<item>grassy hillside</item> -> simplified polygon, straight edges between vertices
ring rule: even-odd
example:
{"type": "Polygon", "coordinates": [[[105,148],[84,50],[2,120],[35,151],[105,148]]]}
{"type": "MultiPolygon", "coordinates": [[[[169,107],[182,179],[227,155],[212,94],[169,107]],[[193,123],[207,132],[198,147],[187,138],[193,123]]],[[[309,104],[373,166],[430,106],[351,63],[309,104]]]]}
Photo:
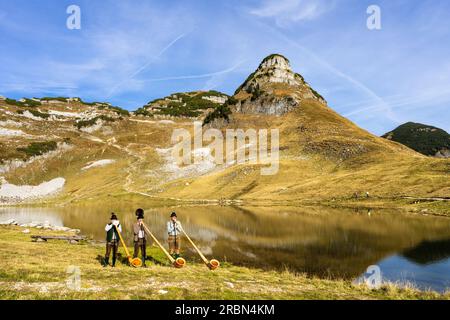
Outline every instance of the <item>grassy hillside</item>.
{"type": "Polygon", "coordinates": [[[211,173],[196,179],[188,179],[167,184],[163,195],[183,198],[210,199],[276,200],[291,201],[310,199],[350,198],[355,192],[361,194],[368,192],[374,197],[393,198],[406,195],[426,197],[445,197],[450,195],[450,186],[448,179],[450,172],[450,161],[427,158],[403,146],[375,136],[363,130],[317,101],[308,100],[300,107],[281,117],[262,115],[245,115],[234,113],[232,122],[226,128],[280,128],[280,168],[278,174],[271,176],[260,176],[260,165],[244,164],[227,168],[218,172],[211,173]]]}
{"type": "MultiPolygon", "coordinates": [[[[236,267],[226,263],[219,269],[213,272],[208,270],[204,265],[189,263],[184,269],[175,269],[168,265],[158,249],[151,248],[149,254],[154,259],[148,262],[149,267],[136,269],[127,266],[122,256],[116,268],[103,268],[99,260],[104,253],[104,245],[87,243],[74,245],[63,241],[51,241],[47,243],[30,242],[30,234],[24,234],[20,228],[10,227],[0,227],[0,299],[450,299],[449,294],[441,295],[430,292],[420,292],[413,289],[401,289],[393,285],[386,285],[377,290],[372,290],[362,285],[354,285],[347,281],[309,278],[304,275],[291,273],[287,271],[283,273],[236,267]],[[75,291],[69,288],[66,283],[70,275],[66,272],[69,266],[79,267],[81,272],[81,290],[75,291]]],[[[31,234],[61,234],[53,232],[33,230],[31,234]]],[[[123,247],[118,251],[123,254],[123,247]]]]}
{"type": "MultiPolygon", "coordinates": [[[[10,168],[1,174],[9,182],[19,185],[28,184],[35,185],[59,177],[66,178],[66,185],[56,201],[84,201],[94,198],[133,192],[151,197],[166,198],[177,200],[210,200],[281,201],[288,202],[350,199],[356,193],[362,195],[369,192],[373,199],[391,200],[402,196],[421,197],[450,197],[449,175],[450,171],[450,160],[427,158],[397,143],[377,137],[363,130],[318,101],[311,99],[303,102],[301,106],[282,116],[233,114],[231,121],[226,128],[256,129],[263,128],[278,128],[280,132],[280,165],[278,174],[271,176],[260,176],[261,165],[244,164],[228,166],[216,166],[205,171],[181,167],[174,167],[169,157],[173,129],[182,128],[193,132],[193,120],[180,118],[169,121],[136,117],[121,117],[110,110],[97,110],[84,119],[90,119],[101,115],[115,117],[115,121],[99,121],[92,127],[94,131],[85,131],[75,125],[79,120],[72,118],[52,119],[32,119],[14,113],[14,106],[0,105],[0,121],[7,130],[20,130],[24,134],[20,136],[1,136],[0,141],[4,166],[10,168]],[[81,170],[90,163],[105,159],[115,160],[112,164],[87,170],[81,170]],[[18,166],[9,164],[10,160],[27,158],[25,149],[37,155],[18,166]],[[35,146],[53,146],[53,142],[58,143],[58,149],[39,155],[42,149],[35,146]]],[[[87,107],[73,101],[67,105],[46,106],[42,111],[49,113],[56,109],[62,112],[85,112],[87,107]]]]}
{"type": "Polygon", "coordinates": [[[200,116],[207,112],[215,109],[221,106],[228,97],[228,95],[212,90],[210,91],[200,91],[181,93],[175,93],[163,98],[157,99],[150,102],[135,112],[136,115],[149,116],[160,116],[183,117],[195,118],[200,116]],[[215,99],[220,99],[217,101],[213,100],[215,99]]]}

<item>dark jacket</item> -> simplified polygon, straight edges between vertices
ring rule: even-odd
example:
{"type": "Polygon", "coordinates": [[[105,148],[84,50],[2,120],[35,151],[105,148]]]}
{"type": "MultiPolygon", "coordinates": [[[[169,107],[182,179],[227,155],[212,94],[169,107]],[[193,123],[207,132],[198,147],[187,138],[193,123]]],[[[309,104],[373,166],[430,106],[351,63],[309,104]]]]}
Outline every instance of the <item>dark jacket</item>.
{"type": "MultiPolygon", "coordinates": [[[[108,223],[105,228],[106,234],[106,240],[107,242],[111,242],[113,239],[114,237],[114,240],[119,241],[119,235],[116,229],[112,223],[108,223]]],[[[119,230],[120,232],[122,229],[120,223],[119,223],[117,227],[119,230]]]]}

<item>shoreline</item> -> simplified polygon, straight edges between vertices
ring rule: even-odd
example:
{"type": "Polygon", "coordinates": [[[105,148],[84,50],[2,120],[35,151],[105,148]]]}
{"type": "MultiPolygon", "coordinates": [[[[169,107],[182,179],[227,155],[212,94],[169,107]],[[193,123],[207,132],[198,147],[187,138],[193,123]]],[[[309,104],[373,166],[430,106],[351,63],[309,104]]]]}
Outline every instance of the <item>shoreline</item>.
{"type": "Polygon", "coordinates": [[[111,195],[85,199],[68,199],[66,200],[61,197],[45,198],[36,201],[24,202],[16,202],[4,203],[0,202],[0,208],[17,207],[30,207],[49,206],[62,207],[76,205],[86,205],[93,202],[126,199],[132,201],[138,199],[143,202],[153,202],[157,205],[172,206],[234,206],[277,207],[281,206],[292,207],[325,207],[348,209],[387,210],[399,210],[405,213],[450,217],[450,198],[428,198],[404,196],[400,197],[386,198],[377,197],[353,199],[352,198],[311,199],[291,200],[270,200],[248,199],[235,200],[231,199],[184,199],[149,197],[140,193],[120,193],[122,194],[111,195]]]}
{"type": "Polygon", "coordinates": [[[450,299],[450,292],[443,294],[430,291],[420,291],[409,287],[403,288],[391,283],[385,284],[379,289],[371,289],[364,285],[358,285],[349,280],[339,280],[321,279],[287,271],[269,271],[235,266],[225,262],[217,271],[209,271],[203,264],[189,261],[184,269],[173,269],[158,248],[149,247],[151,259],[146,269],[128,267],[123,252],[123,248],[118,249],[121,254],[116,268],[102,268],[99,259],[104,253],[104,244],[86,241],[75,244],[64,241],[32,242],[30,236],[34,234],[45,235],[71,235],[75,233],[34,228],[30,234],[23,234],[23,228],[16,226],[0,226],[0,292],[0,299],[14,299],[18,297],[25,299],[246,299],[410,299],[450,299]],[[70,267],[79,268],[81,285],[76,291],[67,286],[68,272],[70,267]]]}

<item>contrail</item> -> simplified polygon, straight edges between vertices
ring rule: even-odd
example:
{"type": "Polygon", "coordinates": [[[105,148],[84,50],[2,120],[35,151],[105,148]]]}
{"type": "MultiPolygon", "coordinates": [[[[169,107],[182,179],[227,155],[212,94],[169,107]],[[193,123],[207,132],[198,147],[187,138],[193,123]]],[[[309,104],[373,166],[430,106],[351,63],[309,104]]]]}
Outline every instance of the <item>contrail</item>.
{"type": "Polygon", "coordinates": [[[314,60],[321,65],[329,70],[336,75],[346,80],[364,92],[379,103],[381,106],[388,111],[388,116],[392,121],[396,122],[400,122],[395,116],[390,107],[384,100],[373,91],[362,83],[350,76],[337,69],[308,49],[300,45],[295,41],[289,38],[282,34],[277,30],[265,24],[257,22],[273,32],[280,38],[301,50],[311,57],[314,60]]]}
{"type": "Polygon", "coordinates": [[[143,82],[151,82],[166,81],[173,80],[194,79],[211,77],[228,73],[233,71],[236,69],[246,61],[244,60],[227,69],[211,73],[200,74],[196,75],[189,75],[173,76],[169,77],[157,78],[143,80],[143,82]]]}
{"type": "MultiPolygon", "coordinates": [[[[388,100],[391,107],[400,107],[416,105],[423,102],[430,102],[430,99],[439,99],[447,97],[450,93],[450,90],[443,90],[438,93],[434,92],[429,92],[413,96],[395,96],[388,100]]],[[[343,116],[347,117],[367,111],[383,110],[383,106],[376,104],[365,106],[347,113],[343,116]]],[[[447,101],[447,99],[443,101],[447,101]]]]}
{"type": "Polygon", "coordinates": [[[127,78],[122,81],[112,88],[108,96],[109,99],[115,91],[121,86],[125,83],[132,79],[147,68],[152,64],[154,60],[160,57],[171,47],[177,42],[188,34],[189,33],[185,33],[180,35],[173,40],[156,55],[154,56],[127,78]]]}

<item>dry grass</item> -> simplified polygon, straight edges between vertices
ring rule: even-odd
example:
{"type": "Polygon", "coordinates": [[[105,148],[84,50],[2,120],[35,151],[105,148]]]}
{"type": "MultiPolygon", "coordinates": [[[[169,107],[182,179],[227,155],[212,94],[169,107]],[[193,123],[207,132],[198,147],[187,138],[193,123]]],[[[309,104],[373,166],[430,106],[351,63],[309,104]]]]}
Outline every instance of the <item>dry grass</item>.
{"type": "MultiPolygon", "coordinates": [[[[161,168],[166,162],[156,153],[156,148],[167,148],[171,146],[170,139],[174,128],[185,128],[192,131],[192,123],[186,120],[175,120],[175,124],[161,124],[157,120],[137,121],[135,117],[112,123],[92,134],[85,134],[75,130],[72,123],[50,123],[29,121],[30,125],[24,129],[27,133],[44,135],[50,137],[56,135],[55,140],[69,138],[73,148],[58,156],[33,163],[23,168],[10,171],[5,177],[10,182],[18,184],[37,184],[61,176],[66,179],[65,192],[54,202],[82,201],[133,192],[145,193],[153,197],[185,201],[234,199],[249,202],[276,202],[293,203],[334,201],[334,205],[348,201],[354,193],[363,194],[368,191],[380,205],[403,206],[402,202],[397,200],[403,196],[422,197],[450,197],[450,160],[428,158],[396,143],[374,136],[358,127],[329,108],[313,100],[305,100],[300,107],[282,117],[235,114],[229,128],[280,128],[281,150],[279,172],[272,176],[260,176],[261,166],[247,164],[237,165],[203,175],[171,181],[161,168]],[[81,168],[89,162],[103,159],[116,159],[115,164],[82,172],[81,168]]],[[[431,206],[434,213],[447,214],[450,210],[448,202],[431,206]]],[[[11,151],[19,142],[9,139],[7,144],[11,151]]]]}
{"type": "MultiPolygon", "coordinates": [[[[174,269],[168,265],[159,251],[153,248],[149,254],[156,259],[147,269],[134,269],[122,263],[115,268],[103,268],[96,257],[103,255],[103,245],[84,244],[72,245],[65,242],[51,241],[47,243],[35,243],[30,241],[30,236],[23,234],[19,228],[11,227],[0,227],[0,299],[7,299],[450,299],[449,295],[441,295],[431,292],[421,292],[411,288],[402,289],[393,285],[387,285],[378,290],[371,290],[364,286],[354,285],[347,281],[325,280],[287,272],[273,272],[237,267],[226,264],[214,272],[209,271],[204,265],[190,264],[184,269],[174,269]],[[65,284],[70,275],[66,272],[68,266],[79,266],[81,271],[81,291],[73,291],[65,284]]],[[[39,231],[40,234],[53,232],[39,231]]]]}

